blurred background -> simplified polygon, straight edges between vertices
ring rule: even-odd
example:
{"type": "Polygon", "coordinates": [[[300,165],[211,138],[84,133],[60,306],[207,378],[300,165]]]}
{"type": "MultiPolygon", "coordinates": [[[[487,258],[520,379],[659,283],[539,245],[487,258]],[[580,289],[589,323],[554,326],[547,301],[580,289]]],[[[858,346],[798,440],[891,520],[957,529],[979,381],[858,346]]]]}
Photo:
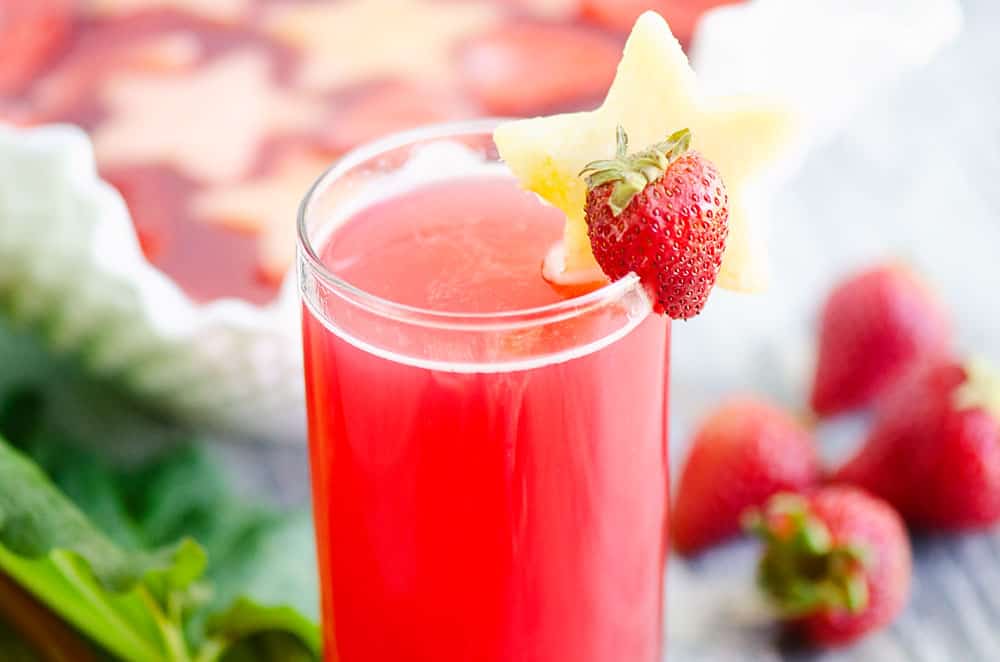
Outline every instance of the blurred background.
{"type": "MultiPolygon", "coordinates": [[[[888,258],[903,257],[936,287],[953,312],[960,351],[1000,360],[1000,269],[993,254],[1000,241],[1000,88],[998,84],[1000,5],[994,0],[891,0],[873,5],[864,1],[728,0],[0,0],[0,253],[0,389],[30,385],[45,393],[54,424],[110,457],[131,459],[182,438],[210,445],[221,480],[296,517],[308,505],[308,466],[302,426],[294,298],[287,276],[294,252],[294,214],[299,198],[319,173],[343,152],[380,135],[417,125],[480,116],[524,116],[593,107],[605,94],[630,25],[644,8],[665,15],[711,92],[761,91],[783,97],[803,112],[805,129],[797,158],[766,207],[773,287],[759,297],[717,292],[703,316],[674,327],[672,454],[678,467],[695,423],[727,394],[760,392],[797,411],[807,407],[819,306],[831,286],[845,274],[888,258]],[[73,168],[87,169],[91,144],[98,175],[123,197],[130,223],[114,223],[115,202],[82,208],[73,168]],[[283,395],[272,403],[284,416],[234,427],[219,408],[267,409],[254,399],[261,391],[283,395]],[[45,221],[49,212],[84,232],[54,254],[45,221]],[[82,158],[76,134],[36,134],[34,127],[71,124],[86,131],[82,158]],[[179,392],[227,393],[209,406],[181,406],[179,392]],[[162,363],[198,366],[178,377],[163,377],[162,363]],[[233,391],[233,382],[252,382],[259,390],[233,391]]],[[[912,604],[895,626],[851,649],[824,656],[778,646],[774,626],[760,616],[752,584],[754,547],[734,544],[692,562],[672,560],[669,583],[670,660],[1000,660],[1000,537],[981,535],[919,541],[912,604]]],[[[821,429],[824,453],[839,458],[861,437],[865,419],[847,417],[821,429]]]]}

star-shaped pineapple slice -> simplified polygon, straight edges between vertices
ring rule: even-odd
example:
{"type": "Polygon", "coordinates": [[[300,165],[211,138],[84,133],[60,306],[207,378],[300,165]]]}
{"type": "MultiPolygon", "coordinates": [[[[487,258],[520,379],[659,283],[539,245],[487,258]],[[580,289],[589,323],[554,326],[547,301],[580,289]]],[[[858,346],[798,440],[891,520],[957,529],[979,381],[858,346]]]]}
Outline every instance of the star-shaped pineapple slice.
{"type": "Polygon", "coordinates": [[[264,28],[269,34],[299,50],[301,54],[300,83],[309,89],[322,90],[357,81],[388,77],[438,81],[444,81],[453,76],[453,51],[461,39],[487,27],[498,16],[495,7],[480,0],[457,3],[427,2],[420,0],[342,0],[334,3],[304,2],[276,5],[264,17],[264,28]]]}
{"type": "Polygon", "coordinates": [[[194,72],[150,72],[122,74],[108,78],[99,95],[109,111],[109,118],[97,127],[93,137],[99,161],[107,166],[125,166],[146,163],[170,164],[191,178],[212,183],[229,182],[245,176],[254,162],[261,143],[274,133],[299,131],[305,126],[316,126],[326,112],[321,105],[281,88],[272,80],[271,64],[266,54],[249,49],[224,55],[194,72]]]}
{"type": "Polygon", "coordinates": [[[580,174],[586,164],[615,155],[616,126],[623,126],[635,148],[657,143],[678,129],[690,128],[693,147],[717,166],[727,187],[730,205],[729,216],[730,233],[718,283],[728,289],[755,290],[766,285],[766,257],[756,219],[748,212],[748,201],[770,167],[782,156],[795,133],[791,113],[781,106],[748,99],[701,99],[696,78],[681,47],[662,17],[649,11],[639,18],[625,47],[618,71],[604,104],[598,110],[517,121],[499,126],[494,137],[501,156],[522,184],[567,214],[564,242],[565,268],[569,281],[573,272],[594,271],[596,264],[590,248],[584,212],[586,185],[580,174]]]}

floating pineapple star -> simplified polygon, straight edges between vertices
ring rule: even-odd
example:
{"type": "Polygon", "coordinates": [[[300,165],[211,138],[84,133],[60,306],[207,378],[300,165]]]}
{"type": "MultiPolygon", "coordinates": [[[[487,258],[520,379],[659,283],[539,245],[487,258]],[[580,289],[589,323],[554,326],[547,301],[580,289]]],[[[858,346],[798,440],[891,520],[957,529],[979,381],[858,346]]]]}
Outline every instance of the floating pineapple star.
{"type": "Polygon", "coordinates": [[[219,223],[236,230],[259,233],[258,248],[259,263],[263,273],[275,281],[280,280],[293,259],[296,239],[295,229],[298,205],[307,190],[331,161],[316,154],[285,156],[268,174],[240,183],[205,191],[197,195],[192,203],[195,216],[208,222],[219,223]]]}
{"type": "Polygon", "coordinates": [[[640,17],[627,43],[617,75],[604,104],[595,111],[518,121],[501,126],[494,135],[501,155],[521,183],[564,211],[569,218],[565,236],[566,270],[576,271],[596,268],[583,216],[587,187],[580,173],[587,163],[615,155],[616,126],[622,125],[635,147],[656,144],[678,129],[689,128],[692,136],[691,146],[716,165],[728,189],[730,233],[718,283],[730,289],[751,290],[764,286],[767,276],[760,235],[746,203],[770,166],[784,153],[794,134],[790,114],[785,108],[746,99],[701,99],[696,80],[681,47],[662,18],[651,11],[640,17]]]}
{"type": "Polygon", "coordinates": [[[496,15],[495,9],[483,2],[440,3],[417,0],[343,0],[333,3],[305,3],[275,6],[264,19],[265,31],[301,50],[300,83],[311,89],[325,89],[354,81],[385,77],[399,77],[442,81],[452,76],[452,51],[460,39],[488,26],[496,15]]]}
{"type": "Polygon", "coordinates": [[[243,177],[254,162],[260,143],[271,134],[302,129],[319,123],[323,110],[319,105],[279,89],[271,79],[270,62],[265,55],[249,50],[226,55],[192,73],[162,73],[122,74],[107,81],[101,91],[101,98],[109,110],[110,119],[97,127],[93,137],[98,158],[107,166],[132,165],[140,163],[165,163],[196,179],[208,182],[228,182],[243,177]]]}
{"type": "Polygon", "coordinates": [[[91,12],[100,15],[120,15],[152,8],[163,9],[172,9],[221,22],[234,22],[244,15],[249,7],[249,0],[91,0],[87,7],[91,12]]]}

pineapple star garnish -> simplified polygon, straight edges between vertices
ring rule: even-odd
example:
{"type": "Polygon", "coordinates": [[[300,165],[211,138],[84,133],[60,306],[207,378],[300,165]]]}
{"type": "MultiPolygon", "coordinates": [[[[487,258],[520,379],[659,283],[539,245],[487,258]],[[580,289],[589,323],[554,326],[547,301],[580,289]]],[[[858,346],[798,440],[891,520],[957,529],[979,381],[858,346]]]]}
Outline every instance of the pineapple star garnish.
{"type": "Polygon", "coordinates": [[[664,19],[652,11],[641,15],[629,38],[614,81],[604,103],[594,111],[516,121],[500,126],[493,135],[501,156],[521,183],[568,215],[564,238],[565,272],[591,271],[597,266],[590,248],[584,211],[588,187],[581,173],[588,163],[615,156],[617,127],[622,126],[634,146],[659,144],[676,131],[689,128],[692,136],[691,147],[716,165],[729,194],[729,238],[718,281],[724,288],[748,291],[760,289],[766,284],[766,262],[756,219],[749,215],[747,201],[772,165],[776,163],[790,145],[795,133],[792,113],[783,106],[745,98],[703,99],[699,93],[696,78],[682,49],[664,19]]]}
{"type": "Polygon", "coordinates": [[[483,2],[443,3],[418,0],[343,0],[333,3],[314,2],[276,5],[264,18],[264,29],[271,35],[300,50],[302,59],[299,75],[300,83],[308,89],[323,90],[357,81],[385,77],[441,81],[453,76],[453,50],[461,39],[489,26],[497,15],[495,8],[483,2]]]}
{"type": "Polygon", "coordinates": [[[280,88],[272,79],[269,59],[263,54],[251,51],[239,51],[221,57],[202,68],[190,73],[131,73],[111,77],[103,86],[101,97],[109,111],[109,118],[97,127],[93,138],[99,161],[108,166],[160,163],[171,165],[192,178],[211,183],[229,182],[247,175],[263,141],[274,133],[299,131],[304,126],[316,126],[325,112],[322,105],[280,88]]]}

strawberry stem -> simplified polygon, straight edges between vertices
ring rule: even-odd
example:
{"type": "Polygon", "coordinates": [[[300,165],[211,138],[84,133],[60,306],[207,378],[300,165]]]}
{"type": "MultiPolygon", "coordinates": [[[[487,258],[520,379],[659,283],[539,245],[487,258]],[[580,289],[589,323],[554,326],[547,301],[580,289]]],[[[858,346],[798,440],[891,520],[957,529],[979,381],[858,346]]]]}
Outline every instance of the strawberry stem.
{"type": "Polygon", "coordinates": [[[690,149],[691,132],[685,128],[673,133],[665,140],[634,154],[628,154],[628,136],[620,124],[616,129],[616,158],[608,160],[599,160],[588,163],[579,175],[587,178],[588,189],[592,189],[610,183],[614,183],[614,187],[608,199],[608,203],[615,217],[620,215],[635,196],[643,191],[647,185],[660,179],[668,167],[690,149]]]}
{"type": "Polygon", "coordinates": [[[765,542],[765,550],[758,569],[758,582],[786,618],[796,618],[827,609],[858,613],[867,606],[869,599],[865,571],[870,556],[864,547],[851,544],[835,544],[826,525],[810,511],[805,499],[797,495],[779,494],[771,499],[764,511],[752,510],[744,518],[744,527],[765,542]]]}

